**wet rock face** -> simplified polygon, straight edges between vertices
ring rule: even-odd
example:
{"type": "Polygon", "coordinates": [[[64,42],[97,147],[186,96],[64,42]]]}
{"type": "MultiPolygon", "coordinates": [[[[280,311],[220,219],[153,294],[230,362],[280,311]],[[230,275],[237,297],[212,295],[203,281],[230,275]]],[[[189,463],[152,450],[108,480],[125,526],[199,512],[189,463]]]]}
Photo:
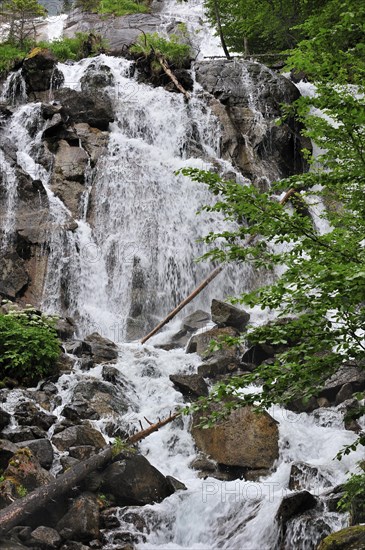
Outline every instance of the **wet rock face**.
{"type": "Polygon", "coordinates": [[[185,375],[180,375],[170,375],[170,379],[177,388],[186,396],[193,397],[208,396],[208,387],[203,377],[197,374],[185,375]]]}
{"type": "Polygon", "coordinates": [[[83,494],[73,502],[70,508],[64,517],[59,522],[57,525],[57,530],[63,539],[68,540],[75,540],[85,542],[89,542],[94,539],[98,539],[100,534],[99,527],[99,507],[95,496],[90,494],[83,494]]]}
{"type": "Polygon", "coordinates": [[[304,490],[289,496],[283,498],[276,515],[277,519],[281,521],[284,526],[291,518],[315,507],[317,503],[317,499],[309,492],[304,490]]]}
{"type": "MultiPolygon", "coordinates": [[[[231,413],[226,420],[217,422],[214,427],[206,429],[196,427],[200,419],[200,415],[195,415],[193,421],[192,434],[198,449],[208,455],[219,464],[242,467],[252,469],[270,469],[279,455],[278,444],[278,427],[274,419],[267,413],[255,413],[251,407],[245,407],[231,413]]],[[[203,414],[207,416],[207,410],[203,414]]]]}
{"type": "Polygon", "coordinates": [[[80,92],[67,88],[63,88],[55,92],[54,96],[56,100],[61,102],[65,114],[75,123],[87,123],[92,127],[102,130],[108,130],[109,123],[114,120],[114,114],[111,101],[108,96],[101,94],[95,95],[88,92],[80,92]]]}
{"type": "Polygon", "coordinates": [[[166,479],[164,475],[151,465],[146,458],[140,455],[122,455],[103,472],[103,480],[101,488],[104,492],[112,494],[115,499],[118,506],[151,504],[155,502],[160,502],[165,498],[173,493],[174,489],[171,483],[166,479]]]}
{"type": "Polygon", "coordinates": [[[201,356],[204,362],[198,368],[198,375],[205,377],[215,377],[216,375],[229,373],[237,369],[239,361],[238,354],[238,347],[229,345],[223,343],[222,348],[215,351],[210,350],[211,341],[215,341],[219,342],[223,340],[227,337],[234,337],[238,335],[237,330],[232,327],[225,327],[221,328],[215,328],[207,330],[196,335],[192,336],[186,349],[187,353],[196,353],[201,356]]]}
{"type": "Polygon", "coordinates": [[[213,298],[211,307],[212,321],[221,326],[230,326],[235,328],[240,331],[244,331],[250,319],[250,315],[246,311],[242,310],[224,302],[214,299],[213,298]]]}
{"type": "Polygon", "coordinates": [[[27,89],[27,93],[46,91],[51,88],[56,89],[62,85],[64,81],[64,77],[60,70],[56,68],[57,61],[53,54],[47,50],[42,50],[35,55],[28,56],[24,61],[22,67],[22,74],[25,80],[27,89]]]}
{"type": "Polygon", "coordinates": [[[108,44],[108,49],[112,55],[120,55],[125,53],[127,47],[135,43],[142,32],[147,33],[152,33],[157,31],[162,21],[158,15],[150,14],[135,14],[119,17],[88,13],[85,13],[80,10],[75,10],[69,16],[66,23],[65,34],[66,37],[74,37],[77,32],[84,32],[97,34],[101,34],[108,44]]]}
{"type": "Polygon", "coordinates": [[[260,63],[232,60],[217,59],[198,62],[195,67],[197,80],[210,95],[209,103],[214,113],[220,120],[223,132],[222,143],[222,151],[224,158],[233,160],[245,176],[260,184],[261,178],[282,178],[304,170],[306,166],[302,158],[300,151],[303,146],[298,128],[293,121],[289,120],[280,127],[276,127],[275,120],[281,114],[280,103],[291,103],[300,96],[296,87],[284,77],[275,73],[260,63]]]}
{"type": "Polygon", "coordinates": [[[6,163],[0,173],[0,220],[6,220],[9,215],[8,209],[9,185],[13,177],[17,184],[15,196],[16,200],[11,212],[11,221],[12,231],[5,236],[4,230],[0,231],[0,235],[6,249],[2,254],[0,262],[0,295],[5,298],[15,300],[23,297],[28,303],[37,304],[39,300],[43,282],[45,264],[44,259],[47,252],[45,244],[47,238],[48,200],[45,189],[39,180],[33,180],[17,166],[9,152],[4,154],[6,163]]]}
{"type": "Polygon", "coordinates": [[[99,431],[87,424],[72,426],[53,436],[52,443],[61,451],[67,450],[72,447],[83,445],[91,445],[97,449],[102,449],[106,444],[105,439],[99,431]]]}

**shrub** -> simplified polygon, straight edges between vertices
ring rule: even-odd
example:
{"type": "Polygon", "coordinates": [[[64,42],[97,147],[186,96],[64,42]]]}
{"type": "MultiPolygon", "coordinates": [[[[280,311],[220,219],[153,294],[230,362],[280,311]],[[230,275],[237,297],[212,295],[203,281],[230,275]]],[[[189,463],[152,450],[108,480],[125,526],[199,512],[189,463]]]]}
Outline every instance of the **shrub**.
{"type": "Polygon", "coordinates": [[[189,59],[190,53],[190,47],[186,44],[179,43],[179,39],[175,34],[171,34],[167,40],[157,33],[150,34],[142,35],[138,38],[137,43],[130,48],[131,53],[142,54],[147,56],[154,52],[161,55],[171,63],[177,66],[182,66],[189,59]]]}
{"type": "Polygon", "coordinates": [[[140,2],[135,2],[132,0],[101,0],[99,5],[96,11],[99,13],[112,14],[119,16],[122,16],[135,13],[145,13],[149,11],[147,3],[142,1],[140,2]]]}
{"type": "Polygon", "coordinates": [[[360,474],[352,474],[343,486],[344,494],[338,503],[338,509],[343,512],[349,512],[351,516],[351,524],[363,523],[365,515],[365,474],[364,472],[360,474]]]}
{"type": "MultiPolygon", "coordinates": [[[[89,42],[89,33],[76,33],[75,38],[63,38],[49,42],[43,41],[36,44],[41,48],[45,48],[51,51],[60,62],[63,62],[69,59],[74,60],[78,60],[88,56],[87,49],[87,46],[89,42]]],[[[91,54],[97,54],[99,49],[103,49],[105,45],[99,36],[95,36],[95,45],[91,49],[91,54]]]]}
{"type": "Polygon", "coordinates": [[[26,55],[28,51],[24,48],[21,48],[8,43],[0,44],[0,72],[7,71],[11,69],[16,63],[21,61],[26,55]]]}
{"type": "Polygon", "coordinates": [[[26,379],[33,382],[52,373],[60,353],[60,343],[55,330],[55,318],[39,313],[32,306],[20,311],[13,310],[6,314],[0,314],[0,377],[6,376],[20,380],[26,379]]]}

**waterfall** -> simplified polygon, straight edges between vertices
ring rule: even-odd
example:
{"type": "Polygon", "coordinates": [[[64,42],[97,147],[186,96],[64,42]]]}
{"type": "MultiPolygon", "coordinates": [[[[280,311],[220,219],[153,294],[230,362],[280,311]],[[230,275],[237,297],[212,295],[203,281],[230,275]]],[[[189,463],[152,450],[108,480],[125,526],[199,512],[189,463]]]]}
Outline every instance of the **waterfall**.
{"type": "MultiPolygon", "coordinates": [[[[222,159],[220,124],[206,103],[200,86],[195,83],[190,102],[186,103],[183,96],[139,82],[129,60],[103,55],[71,64],[58,64],[65,78],[64,87],[80,90],[81,80],[91,64],[108,67],[114,81],[106,90],[114,105],[115,119],[110,128],[106,149],[93,168],[89,161],[81,206],[76,218],[54,192],[51,183],[52,164],[47,166],[40,157],[42,138],[47,123],[40,117],[41,103],[26,103],[21,75],[15,72],[5,83],[3,98],[17,106],[15,113],[4,125],[4,135],[10,138],[18,166],[34,180],[41,180],[49,201],[49,251],[42,306],[45,311],[76,317],[81,337],[95,330],[120,344],[120,358],[115,366],[129,384],[130,410],[119,418],[121,424],[138,424],[138,420],[162,418],[184,404],[182,395],[174,389],[168,375],[196,372],[201,359],[195,354],[186,354],[181,348],[167,352],[154,347],[122,342],[135,340],[162,318],[213,269],[209,262],[195,263],[195,259],[205,252],[205,246],[197,240],[212,230],[220,231],[230,226],[221,218],[211,218],[209,213],[196,214],[200,207],[213,201],[205,186],[175,173],[183,167],[215,168],[231,174],[244,184],[244,179],[228,161],[222,159]]],[[[322,501],[322,509],[289,522],[284,549],[313,550],[323,535],[346,526],[347,516],[327,509],[322,497],[327,489],[342,483],[361,457],[359,449],[339,462],[333,460],[340,448],[354,442],[356,435],[345,429],[340,408],[320,409],[313,415],[293,413],[274,406],[269,412],[279,424],[280,456],[271,475],[254,482],[237,479],[227,482],[210,477],[203,479],[189,466],[196,453],[187,417],[148,437],[140,446],[142,454],[165,475],[176,476],[188,489],[177,492],[159,504],[134,508],[146,525],[144,533],[134,532],[138,550],[205,550],[209,548],[231,550],[276,550],[282,543],[280,527],[275,518],[282,497],[292,493],[289,484],[291,464],[303,461],[317,471],[308,475],[303,486],[322,501]]],[[[166,32],[168,25],[185,22],[192,37],[193,46],[199,58],[221,54],[219,41],[203,22],[202,1],[179,2],[175,1],[163,3],[161,32],[166,32]]],[[[199,308],[208,309],[212,298],[224,299],[252,288],[256,275],[249,267],[232,265],[188,307],[182,315],[199,308]]],[[[14,231],[12,214],[17,208],[17,181],[14,165],[0,152],[0,161],[5,177],[5,216],[1,221],[3,250],[7,245],[14,231]]],[[[104,530],[107,550],[120,549],[120,537],[132,528],[125,517],[130,507],[117,510],[120,527],[104,530]]],[[[57,382],[63,405],[52,412],[57,415],[72,396],[73,373],[63,375],[57,382]]],[[[257,108],[257,95],[248,74],[242,74],[242,85],[247,88],[250,109],[255,113],[255,121],[259,127],[263,116],[257,108]]],[[[58,37],[64,22],[52,20],[49,36],[58,37]]],[[[101,366],[86,372],[77,372],[78,377],[101,377],[101,366]]],[[[267,312],[251,311],[253,323],[264,322],[267,312]]],[[[92,421],[103,431],[105,420],[92,421]]],[[[260,175],[268,173],[266,167],[259,167],[260,175]]]]}

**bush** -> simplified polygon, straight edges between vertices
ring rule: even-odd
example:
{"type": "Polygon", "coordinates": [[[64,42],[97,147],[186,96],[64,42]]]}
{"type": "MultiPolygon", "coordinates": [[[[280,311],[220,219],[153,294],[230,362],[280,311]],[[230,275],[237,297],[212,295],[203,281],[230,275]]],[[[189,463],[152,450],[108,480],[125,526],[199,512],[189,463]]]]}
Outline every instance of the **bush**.
{"type": "Polygon", "coordinates": [[[0,44],[0,72],[7,71],[13,67],[15,63],[19,62],[25,57],[27,53],[26,49],[18,47],[8,43],[0,44]]]}
{"type": "Polygon", "coordinates": [[[182,66],[189,59],[190,53],[190,47],[186,44],[179,43],[179,38],[172,33],[167,40],[157,33],[142,35],[138,38],[138,42],[130,48],[131,53],[139,54],[140,53],[145,55],[146,57],[154,52],[163,56],[169,62],[177,66],[182,66]]]}
{"type": "MultiPolygon", "coordinates": [[[[90,34],[86,33],[76,33],[75,38],[63,38],[49,42],[43,41],[38,43],[37,46],[41,48],[45,48],[51,51],[60,62],[63,62],[69,59],[74,60],[79,60],[89,55],[87,53],[90,34]]],[[[95,43],[91,48],[91,54],[95,54],[99,53],[99,49],[103,49],[105,46],[99,36],[95,36],[95,43]],[[94,45],[97,43],[98,46],[94,45]]]]}
{"type": "Polygon", "coordinates": [[[343,486],[344,494],[338,503],[338,510],[344,512],[349,512],[351,516],[351,523],[352,525],[364,522],[365,516],[365,472],[360,474],[352,474],[343,486]]]}
{"type": "Polygon", "coordinates": [[[33,382],[52,373],[60,353],[60,343],[55,330],[55,318],[40,313],[30,307],[23,310],[13,310],[6,314],[0,314],[0,376],[14,378],[18,380],[26,379],[33,382]]]}
{"type": "Polygon", "coordinates": [[[119,16],[122,16],[135,13],[145,13],[149,11],[147,3],[143,2],[135,2],[132,0],[101,0],[99,5],[96,11],[99,13],[112,14],[119,16]]]}

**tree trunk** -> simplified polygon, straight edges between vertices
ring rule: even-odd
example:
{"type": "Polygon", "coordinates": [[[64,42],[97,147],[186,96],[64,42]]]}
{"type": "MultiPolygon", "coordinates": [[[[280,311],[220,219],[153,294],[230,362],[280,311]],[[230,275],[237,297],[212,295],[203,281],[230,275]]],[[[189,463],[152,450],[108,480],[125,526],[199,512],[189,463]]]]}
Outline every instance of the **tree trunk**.
{"type": "Polygon", "coordinates": [[[32,514],[41,508],[46,507],[50,501],[70,491],[73,487],[77,485],[91,472],[107,464],[112,459],[112,449],[109,445],[99,453],[75,465],[66,472],[45,486],[39,487],[23,498],[16,501],[1,511],[0,512],[0,536],[4,535],[8,531],[15,526],[25,523],[32,514]]]}
{"type": "Polygon", "coordinates": [[[212,271],[206,279],[186,298],[162,321],[146,336],[140,341],[142,345],[156,333],[173,318],[191,301],[224,269],[224,265],[220,265],[212,271]]]}
{"type": "Polygon", "coordinates": [[[214,7],[217,25],[221,43],[226,57],[227,59],[231,59],[231,57],[226,44],[222,28],[221,21],[220,13],[219,9],[218,0],[214,0],[214,7]]]}
{"type": "Polygon", "coordinates": [[[162,68],[167,75],[173,83],[174,83],[178,90],[182,92],[188,101],[190,99],[190,95],[185,89],[179,82],[176,77],[168,66],[167,62],[166,61],[163,57],[163,56],[155,52],[155,54],[162,68]]]}
{"type": "Polygon", "coordinates": [[[160,420],[156,423],[151,425],[147,428],[136,433],[128,438],[127,442],[133,444],[145,438],[151,434],[157,431],[162,427],[171,422],[176,418],[182,414],[178,412],[162,420],[160,420]]]}

